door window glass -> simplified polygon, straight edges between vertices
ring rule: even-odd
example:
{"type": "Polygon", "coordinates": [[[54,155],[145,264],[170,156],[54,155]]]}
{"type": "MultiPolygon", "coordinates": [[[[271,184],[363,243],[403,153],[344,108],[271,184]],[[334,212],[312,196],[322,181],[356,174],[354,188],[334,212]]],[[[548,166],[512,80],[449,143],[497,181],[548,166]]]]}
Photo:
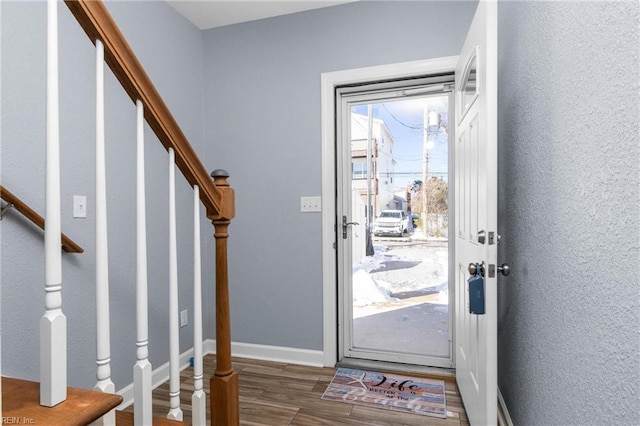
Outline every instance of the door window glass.
{"type": "Polygon", "coordinates": [[[477,61],[475,53],[469,62],[466,70],[461,91],[462,98],[460,103],[462,110],[461,116],[464,115],[475,99],[478,93],[477,74],[477,61]]]}
{"type": "Polygon", "coordinates": [[[351,211],[350,246],[352,275],[346,299],[344,355],[348,358],[403,362],[447,367],[451,366],[451,326],[449,304],[449,208],[449,132],[450,94],[426,89],[424,94],[376,99],[375,93],[368,99],[357,98],[354,102],[347,101],[348,111],[344,121],[350,124],[350,140],[344,142],[350,146],[351,181],[350,190],[351,211]]]}

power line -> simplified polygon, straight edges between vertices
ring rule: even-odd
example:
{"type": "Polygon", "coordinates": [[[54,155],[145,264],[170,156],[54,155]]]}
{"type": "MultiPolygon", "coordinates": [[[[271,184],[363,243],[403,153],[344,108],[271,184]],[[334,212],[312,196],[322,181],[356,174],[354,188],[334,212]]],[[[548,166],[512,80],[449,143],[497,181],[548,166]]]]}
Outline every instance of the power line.
{"type": "Polygon", "coordinates": [[[403,122],[396,117],[395,116],[395,115],[388,110],[384,103],[381,104],[384,110],[396,121],[403,126],[410,129],[417,130],[424,130],[424,126],[414,126],[408,125],[403,122]]]}

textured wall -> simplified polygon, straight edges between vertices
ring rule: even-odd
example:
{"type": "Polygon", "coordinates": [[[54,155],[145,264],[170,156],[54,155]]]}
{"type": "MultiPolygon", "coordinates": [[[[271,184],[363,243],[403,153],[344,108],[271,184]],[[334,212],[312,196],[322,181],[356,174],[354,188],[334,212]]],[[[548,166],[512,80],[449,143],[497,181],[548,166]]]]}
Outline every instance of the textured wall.
{"type": "Polygon", "coordinates": [[[499,282],[499,384],[515,424],[532,425],[640,424],[639,241],[639,147],[638,114],[639,48],[638,25],[640,18],[638,2],[500,2],[499,11],[499,113],[501,260],[512,265],[513,275],[499,282]]]}
{"type": "MultiPolygon", "coordinates": [[[[91,387],[95,382],[94,186],[95,82],[94,48],[64,4],[60,2],[59,13],[61,66],[60,70],[62,193],[62,230],[85,249],[85,254],[63,254],[63,303],[68,322],[68,360],[69,382],[72,386],[91,387]],[[72,219],[72,198],[73,194],[88,195],[88,219],[72,219]]],[[[46,2],[2,2],[2,183],[40,213],[44,211],[45,65],[46,2]]],[[[132,367],[135,362],[135,236],[135,108],[110,72],[106,71],[107,174],[110,277],[111,284],[112,372],[117,389],[132,382],[132,367]]],[[[108,7],[189,139],[197,146],[202,140],[202,34],[163,2],[109,2],[108,7]]],[[[44,311],[43,233],[12,211],[2,220],[1,261],[2,301],[2,374],[38,379],[38,322],[44,311]]],[[[156,367],[168,361],[168,194],[167,154],[147,127],[147,191],[151,362],[156,367]]],[[[192,308],[192,197],[188,184],[177,175],[179,251],[180,309],[192,308]]],[[[181,328],[181,352],[192,346],[192,329],[181,328]]]]}
{"type": "Polygon", "coordinates": [[[237,191],[237,216],[230,229],[230,265],[232,332],[234,341],[318,350],[322,350],[322,299],[321,214],[300,213],[300,196],[321,194],[321,169],[320,75],[324,72],[458,54],[475,8],[475,2],[397,2],[362,2],[205,31],[205,136],[209,145],[207,159],[223,164],[230,171],[232,184],[237,191]]]}

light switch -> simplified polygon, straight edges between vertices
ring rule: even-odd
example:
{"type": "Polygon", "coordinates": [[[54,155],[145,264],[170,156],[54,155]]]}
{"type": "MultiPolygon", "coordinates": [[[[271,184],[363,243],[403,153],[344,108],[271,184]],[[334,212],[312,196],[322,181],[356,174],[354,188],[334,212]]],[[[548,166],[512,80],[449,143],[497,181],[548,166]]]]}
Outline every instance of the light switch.
{"type": "Polygon", "coordinates": [[[73,218],[87,218],[87,196],[73,195],[73,218]]]}
{"type": "Polygon", "coordinates": [[[321,212],[321,196],[302,196],[301,199],[301,207],[300,212],[321,212]]]}

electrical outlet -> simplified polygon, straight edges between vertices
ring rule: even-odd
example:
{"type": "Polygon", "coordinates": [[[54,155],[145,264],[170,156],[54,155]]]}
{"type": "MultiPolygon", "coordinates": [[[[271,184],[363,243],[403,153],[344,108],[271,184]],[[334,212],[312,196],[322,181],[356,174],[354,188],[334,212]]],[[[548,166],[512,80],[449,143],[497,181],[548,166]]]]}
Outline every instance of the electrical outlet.
{"type": "Polygon", "coordinates": [[[87,196],[73,195],[73,218],[87,218],[87,196]]]}
{"type": "Polygon", "coordinates": [[[180,312],[180,327],[186,327],[188,324],[188,310],[186,309],[180,312]]]}
{"type": "Polygon", "coordinates": [[[300,212],[321,212],[321,196],[304,196],[300,199],[301,205],[300,212]]]}

